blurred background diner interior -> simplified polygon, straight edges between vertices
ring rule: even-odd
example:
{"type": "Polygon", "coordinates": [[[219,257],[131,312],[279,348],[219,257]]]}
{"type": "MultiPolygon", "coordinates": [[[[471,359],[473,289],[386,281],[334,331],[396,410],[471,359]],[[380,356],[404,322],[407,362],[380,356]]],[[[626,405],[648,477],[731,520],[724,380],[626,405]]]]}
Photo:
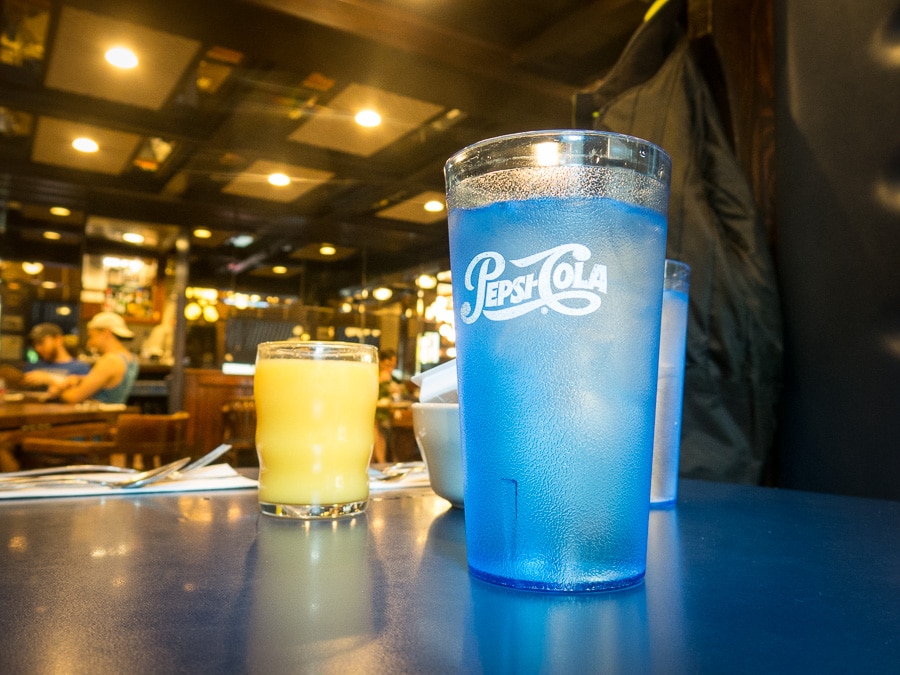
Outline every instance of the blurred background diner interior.
{"type": "MultiPolygon", "coordinates": [[[[900,147],[897,136],[900,11],[885,0],[863,4],[759,0],[496,0],[486,1],[358,0],[351,2],[268,0],[3,0],[0,42],[0,362],[20,367],[36,357],[26,336],[34,325],[50,321],[64,328],[75,352],[83,347],[86,321],[106,309],[123,314],[137,337],[128,346],[141,357],[141,374],[130,401],[148,413],[191,411],[188,442],[207,449],[227,431],[223,410],[252,395],[250,370],[258,342],[276,339],[363,340],[398,353],[397,381],[455,356],[442,164],[457,150],[483,138],[533,129],[598,126],[604,111],[592,106],[654,12],[683,29],[755,211],[763,258],[771,260],[778,367],[763,372],[769,397],[738,421],[753,438],[753,470],[741,474],[709,469],[694,476],[899,499],[896,402],[900,399],[900,245],[900,147]]],[[[388,402],[399,408],[415,395],[411,386],[388,402]]],[[[390,410],[402,429],[404,411],[390,410]]],[[[700,271],[704,260],[686,259],[700,271]]]]}

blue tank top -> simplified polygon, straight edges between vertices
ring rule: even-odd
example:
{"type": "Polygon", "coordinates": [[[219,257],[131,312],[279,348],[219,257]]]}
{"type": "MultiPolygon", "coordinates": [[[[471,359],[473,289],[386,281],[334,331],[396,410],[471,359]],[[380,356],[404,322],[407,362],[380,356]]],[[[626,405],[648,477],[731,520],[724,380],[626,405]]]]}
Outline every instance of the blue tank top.
{"type": "Polygon", "coordinates": [[[128,355],[121,353],[118,355],[126,362],[126,369],[123,377],[119,384],[111,388],[103,389],[96,392],[92,398],[102,403],[125,403],[137,377],[139,369],[139,363],[137,358],[132,355],[128,355]]]}

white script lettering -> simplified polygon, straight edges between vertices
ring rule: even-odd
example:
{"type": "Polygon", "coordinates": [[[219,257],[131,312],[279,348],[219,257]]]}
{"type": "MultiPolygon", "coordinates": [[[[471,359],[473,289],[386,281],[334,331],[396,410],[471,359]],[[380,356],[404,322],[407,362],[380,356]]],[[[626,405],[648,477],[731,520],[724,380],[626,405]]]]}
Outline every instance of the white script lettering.
{"type": "Polygon", "coordinates": [[[485,252],[477,255],[470,261],[465,274],[464,283],[466,291],[475,291],[475,306],[466,300],[460,308],[462,322],[470,324],[482,316],[493,321],[508,320],[541,308],[572,316],[586,315],[595,311],[601,306],[601,295],[607,293],[607,267],[601,264],[593,264],[588,271],[585,264],[591,257],[590,249],[580,244],[565,244],[516,260],[510,260],[509,264],[521,269],[538,266],[536,270],[511,278],[502,278],[508,263],[499,252],[485,252]]]}

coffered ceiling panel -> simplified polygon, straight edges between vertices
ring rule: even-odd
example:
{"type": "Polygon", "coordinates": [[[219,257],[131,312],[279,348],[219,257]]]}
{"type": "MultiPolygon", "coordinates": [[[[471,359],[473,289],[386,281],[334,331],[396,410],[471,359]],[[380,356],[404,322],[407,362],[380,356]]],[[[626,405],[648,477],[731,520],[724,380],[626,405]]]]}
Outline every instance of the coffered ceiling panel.
{"type": "Polygon", "coordinates": [[[314,109],[310,119],[289,136],[290,140],[361,156],[368,157],[381,150],[441,112],[440,106],[372,87],[353,83],[339,93],[327,105],[314,109]],[[378,111],[382,123],[372,127],[363,126],[355,122],[355,116],[362,111],[378,111]]]}
{"type": "Polygon", "coordinates": [[[32,153],[32,158],[34,162],[99,173],[117,175],[127,168],[133,155],[142,139],[139,135],[102,128],[92,125],[49,117],[40,117],[37,122],[32,153]],[[98,151],[89,153],[81,152],[73,148],[73,142],[80,138],[90,138],[98,144],[98,151]]]}
{"type": "Polygon", "coordinates": [[[223,193],[238,195],[282,203],[290,203],[307,192],[325,183],[334,175],[330,172],[322,171],[299,166],[282,164],[258,159],[247,170],[239,174],[222,189],[223,193]],[[273,185],[268,178],[274,174],[285,176],[290,182],[285,185],[273,185]]]}
{"type": "Polygon", "coordinates": [[[56,40],[52,47],[45,83],[47,87],[150,109],[159,110],[171,95],[199,50],[201,44],[197,41],[102,16],[63,5],[61,10],[56,40]],[[116,69],[105,58],[106,51],[114,47],[126,47],[132,50],[138,58],[138,66],[128,70],[116,69]]]}
{"type": "Polygon", "coordinates": [[[376,217],[387,218],[425,224],[443,222],[447,217],[445,206],[445,196],[443,192],[427,191],[387,208],[376,212],[376,217]]]}

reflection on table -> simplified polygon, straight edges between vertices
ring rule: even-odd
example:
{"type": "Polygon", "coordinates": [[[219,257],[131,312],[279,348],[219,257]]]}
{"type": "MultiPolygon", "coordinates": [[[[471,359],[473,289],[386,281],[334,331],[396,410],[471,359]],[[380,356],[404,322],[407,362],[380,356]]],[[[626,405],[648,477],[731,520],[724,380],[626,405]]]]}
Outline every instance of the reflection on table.
{"type": "Polygon", "coordinates": [[[5,610],[0,616],[0,671],[37,673],[86,663],[95,672],[498,672],[872,672],[900,662],[900,558],[896,554],[896,534],[900,529],[900,503],[685,481],[677,509],[651,512],[646,583],[623,592],[571,595],[518,592],[474,581],[465,564],[464,514],[425,488],[377,495],[366,514],[353,520],[306,524],[274,521],[258,515],[255,491],[0,503],[0,532],[4,569],[0,584],[5,610]]]}

